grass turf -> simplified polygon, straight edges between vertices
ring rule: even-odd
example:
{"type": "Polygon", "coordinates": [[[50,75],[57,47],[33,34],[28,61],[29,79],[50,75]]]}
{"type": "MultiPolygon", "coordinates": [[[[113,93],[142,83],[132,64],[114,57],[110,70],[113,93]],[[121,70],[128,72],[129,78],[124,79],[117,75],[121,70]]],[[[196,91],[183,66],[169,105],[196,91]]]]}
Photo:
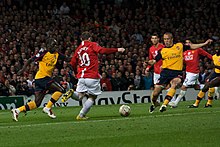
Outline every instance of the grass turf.
{"type": "Polygon", "coordinates": [[[153,114],[148,113],[149,104],[130,104],[132,111],[131,115],[128,117],[121,117],[118,113],[119,105],[93,106],[88,115],[90,119],[86,121],[76,121],[75,118],[81,108],[79,107],[55,108],[53,109],[58,118],[54,119],[50,119],[46,114],[43,114],[41,108],[31,111],[26,116],[20,113],[18,122],[13,122],[9,110],[4,110],[0,111],[0,146],[61,146],[90,147],[104,146],[107,147],[129,147],[162,146],[184,146],[182,147],[188,146],[192,147],[195,146],[219,146],[220,142],[219,138],[220,134],[220,105],[219,100],[215,100],[212,108],[203,108],[205,101],[202,101],[199,108],[187,108],[187,105],[192,104],[192,101],[183,102],[175,109],[168,108],[166,112],[161,113],[157,108],[153,114]]]}

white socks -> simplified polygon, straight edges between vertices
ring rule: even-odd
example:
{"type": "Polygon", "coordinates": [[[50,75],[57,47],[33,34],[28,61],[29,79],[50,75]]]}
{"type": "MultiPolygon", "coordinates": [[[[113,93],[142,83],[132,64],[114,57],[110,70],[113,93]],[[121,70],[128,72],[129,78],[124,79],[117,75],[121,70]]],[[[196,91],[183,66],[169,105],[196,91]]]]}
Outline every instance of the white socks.
{"type": "Polygon", "coordinates": [[[181,99],[185,96],[186,92],[186,91],[181,90],[179,95],[178,96],[175,101],[172,101],[176,104],[174,105],[177,105],[181,99]]]}
{"type": "Polygon", "coordinates": [[[91,98],[88,98],[83,105],[83,108],[81,110],[79,115],[81,116],[79,117],[83,117],[88,113],[94,102],[91,98]]]}

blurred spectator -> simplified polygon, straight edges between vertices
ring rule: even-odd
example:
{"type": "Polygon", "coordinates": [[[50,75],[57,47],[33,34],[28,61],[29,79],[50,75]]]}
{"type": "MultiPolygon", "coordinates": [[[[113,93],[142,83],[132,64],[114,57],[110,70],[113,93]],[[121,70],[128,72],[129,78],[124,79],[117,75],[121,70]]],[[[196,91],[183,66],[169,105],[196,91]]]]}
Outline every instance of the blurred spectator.
{"type": "Polygon", "coordinates": [[[70,86],[68,82],[67,81],[63,81],[61,82],[62,88],[63,86],[65,90],[68,91],[70,88],[70,86]]]}
{"type": "Polygon", "coordinates": [[[29,90],[33,92],[32,93],[34,92],[34,80],[35,82],[33,74],[31,73],[28,74],[28,79],[26,80],[28,84],[29,90]]]}
{"type": "Polygon", "coordinates": [[[66,2],[62,2],[64,3],[60,6],[60,13],[63,14],[69,14],[70,10],[69,6],[67,6],[66,2]]]}
{"type": "Polygon", "coordinates": [[[130,37],[133,39],[138,43],[140,44],[144,41],[143,38],[142,34],[139,32],[137,28],[136,27],[134,34],[130,37]]]}
{"type": "Polygon", "coordinates": [[[146,72],[145,76],[144,74],[143,76],[144,86],[144,90],[152,90],[154,86],[153,85],[153,77],[151,72],[146,72]]]}
{"type": "MultiPolygon", "coordinates": [[[[195,43],[199,43],[208,38],[214,39],[214,44],[220,44],[220,34],[219,25],[220,25],[218,9],[216,1],[203,1],[202,3],[198,0],[192,2],[187,0],[179,1],[167,1],[163,0],[156,2],[154,0],[142,1],[125,1],[121,0],[101,1],[100,2],[87,0],[74,1],[70,3],[63,1],[21,1],[17,2],[11,1],[12,5],[5,1],[1,1],[0,26],[0,73],[0,81],[10,76],[11,77],[10,84],[16,87],[16,73],[29,58],[37,53],[41,47],[45,47],[45,40],[49,37],[55,37],[58,41],[59,51],[67,56],[71,56],[74,52],[79,42],[81,32],[87,30],[93,34],[93,40],[106,47],[117,46],[122,46],[126,48],[126,53],[121,55],[116,53],[108,56],[104,55],[99,59],[103,67],[102,71],[107,72],[109,77],[113,77],[110,81],[116,85],[114,75],[119,70],[124,77],[125,72],[134,73],[137,67],[142,71],[142,61],[148,56],[146,51],[150,46],[150,36],[154,31],[159,32],[159,37],[167,31],[174,33],[175,41],[181,41],[188,37],[194,36],[195,43]],[[181,9],[174,9],[177,7],[181,7],[181,9]],[[94,13],[89,12],[94,9],[94,13]],[[168,7],[171,9],[166,9],[168,7]]],[[[74,82],[73,87],[77,80],[74,75],[62,61],[58,59],[57,71],[58,75],[54,74],[54,79],[59,82],[62,80],[59,74],[63,68],[68,75],[69,81],[74,82]]],[[[17,81],[25,79],[31,73],[35,75],[38,65],[33,63],[28,68],[24,77],[17,77],[17,81]]],[[[200,62],[204,69],[199,76],[203,83],[206,76],[204,72],[206,68],[210,72],[210,65],[206,59],[201,59],[200,62]]],[[[213,54],[214,46],[204,47],[205,50],[213,54]]],[[[118,87],[112,86],[112,90],[122,90],[118,87]]]]}
{"type": "Polygon", "coordinates": [[[116,77],[116,73],[114,73],[116,72],[112,73],[111,80],[112,87],[112,91],[119,91],[120,89],[117,78],[116,77]]]}
{"type": "Polygon", "coordinates": [[[9,90],[5,85],[5,84],[0,82],[0,96],[10,96],[9,90]]]}
{"type": "Polygon", "coordinates": [[[34,93],[31,93],[34,91],[30,91],[28,86],[28,82],[27,81],[23,81],[19,83],[16,88],[17,89],[16,94],[17,95],[23,95],[30,96],[34,93]]]}
{"type": "Polygon", "coordinates": [[[101,74],[102,77],[100,81],[101,87],[103,91],[112,91],[112,85],[110,80],[107,76],[107,73],[106,72],[102,72],[102,76],[101,74]]]}
{"type": "Polygon", "coordinates": [[[14,96],[16,92],[16,90],[14,86],[10,84],[8,79],[6,79],[5,82],[5,87],[7,88],[6,92],[7,90],[9,92],[9,96],[14,96]]]}
{"type": "Polygon", "coordinates": [[[201,84],[205,84],[207,76],[208,77],[210,73],[210,71],[209,73],[207,69],[203,69],[205,68],[202,66],[200,66],[199,80],[199,81],[201,84]]]}
{"type": "Polygon", "coordinates": [[[63,81],[61,74],[60,76],[59,71],[56,67],[53,72],[53,76],[52,77],[57,83],[61,83],[62,79],[63,81]]]}
{"type": "Polygon", "coordinates": [[[128,89],[127,84],[127,82],[125,78],[123,77],[121,72],[119,70],[116,75],[117,83],[118,86],[116,87],[120,88],[117,90],[122,91],[124,91],[128,89]]]}
{"type": "Polygon", "coordinates": [[[134,87],[134,78],[129,75],[134,73],[130,73],[127,71],[125,71],[125,78],[127,82],[127,86],[125,87],[134,87]]]}
{"type": "Polygon", "coordinates": [[[142,74],[140,70],[138,69],[137,68],[136,73],[134,79],[134,85],[136,90],[143,90],[144,88],[144,83],[142,74]]]}

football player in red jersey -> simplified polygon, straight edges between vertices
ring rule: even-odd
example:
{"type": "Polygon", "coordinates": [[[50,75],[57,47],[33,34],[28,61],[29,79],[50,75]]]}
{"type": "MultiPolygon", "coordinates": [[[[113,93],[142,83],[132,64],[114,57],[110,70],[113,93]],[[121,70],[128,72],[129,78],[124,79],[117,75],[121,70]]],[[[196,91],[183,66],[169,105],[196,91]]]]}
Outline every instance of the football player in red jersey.
{"type": "Polygon", "coordinates": [[[78,116],[75,118],[78,120],[85,120],[89,118],[85,116],[89,111],[98,95],[102,94],[101,93],[100,79],[101,77],[98,71],[99,66],[98,61],[98,54],[109,54],[117,52],[123,52],[126,50],[123,48],[105,48],[100,46],[95,42],[90,41],[92,36],[88,31],[82,33],[81,38],[82,42],[81,43],[76,50],[72,58],[70,63],[72,66],[75,73],[77,73],[78,82],[77,85],[76,92],[74,92],[74,94],[72,89],[65,94],[63,95],[62,100],[63,102],[67,100],[70,96],[71,94],[74,95],[75,99],[82,100],[84,96],[87,96],[88,98],[83,105],[83,107],[80,112],[78,116]]]}
{"type": "Polygon", "coordinates": [[[205,95],[206,92],[209,91],[208,94],[208,100],[206,104],[205,103],[205,108],[210,107],[212,107],[212,104],[214,92],[215,91],[214,87],[219,87],[220,85],[220,61],[219,63],[220,59],[220,52],[219,48],[215,48],[216,50],[216,55],[215,53],[212,57],[214,68],[213,72],[211,73],[207,79],[205,84],[203,88],[200,91],[197,96],[197,98],[194,104],[190,105],[189,104],[189,108],[198,108],[199,105],[201,100],[202,100],[205,95]]]}
{"type": "MultiPolygon", "coordinates": [[[[157,33],[154,33],[151,37],[151,41],[153,45],[149,48],[149,60],[155,59],[156,55],[157,57],[158,51],[159,50],[164,47],[164,45],[160,43],[159,42],[159,37],[157,33]]],[[[158,83],[158,78],[159,80],[161,70],[162,60],[159,61],[153,65],[154,71],[153,77],[154,85],[157,83],[158,83]]],[[[145,72],[149,72],[149,71],[152,66],[150,65],[148,65],[145,71],[145,72]]]]}
{"type": "MultiPolygon", "coordinates": [[[[198,80],[199,76],[199,60],[200,56],[205,56],[211,60],[212,60],[212,55],[208,53],[204,50],[201,48],[197,48],[199,49],[191,50],[186,50],[184,53],[184,62],[186,66],[186,77],[181,88],[180,94],[178,96],[175,101],[170,102],[169,105],[174,108],[177,107],[177,106],[179,102],[185,95],[188,87],[194,87],[195,90],[200,90],[200,84],[198,80]]],[[[192,43],[189,39],[185,40],[185,44],[188,45],[192,44],[192,43]]],[[[213,87],[212,92],[214,89],[213,87]]],[[[214,94],[213,91],[212,93],[214,94]]]]}

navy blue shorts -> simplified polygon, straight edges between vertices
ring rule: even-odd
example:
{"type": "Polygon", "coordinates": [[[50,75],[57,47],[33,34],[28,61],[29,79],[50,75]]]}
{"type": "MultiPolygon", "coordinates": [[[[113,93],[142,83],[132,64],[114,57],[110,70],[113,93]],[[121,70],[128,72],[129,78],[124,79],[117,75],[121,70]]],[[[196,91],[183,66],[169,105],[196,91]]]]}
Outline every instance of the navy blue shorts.
{"type": "Polygon", "coordinates": [[[165,85],[170,84],[170,82],[172,79],[177,78],[177,77],[181,79],[182,83],[183,81],[183,72],[178,70],[163,69],[160,74],[160,77],[158,81],[157,85],[165,85]]]}
{"type": "Polygon", "coordinates": [[[39,79],[35,79],[35,92],[44,91],[48,90],[48,89],[52,82],[53,84],[54,80],[50,77],[46,77],[39,79]]]}

